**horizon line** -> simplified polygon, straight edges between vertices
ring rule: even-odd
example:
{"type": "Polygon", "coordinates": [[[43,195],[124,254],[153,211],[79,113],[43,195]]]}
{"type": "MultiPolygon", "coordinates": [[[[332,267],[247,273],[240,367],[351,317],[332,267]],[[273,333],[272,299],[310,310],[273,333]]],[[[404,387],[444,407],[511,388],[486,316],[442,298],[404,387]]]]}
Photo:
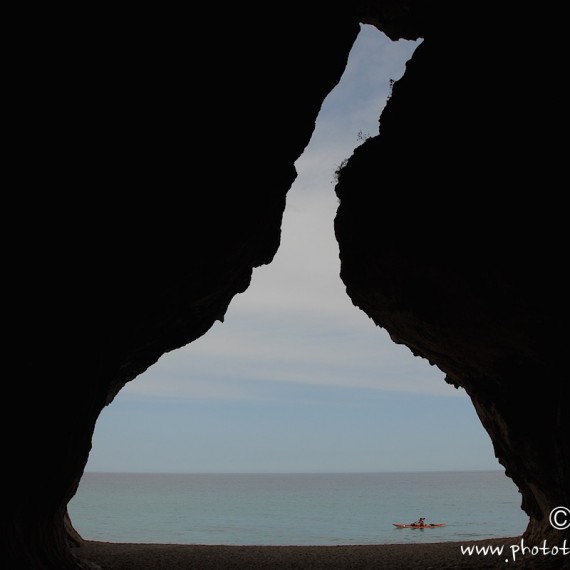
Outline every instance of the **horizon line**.
{"type": "Polygon", "coordinates": [[[123,474],[127,475],[131,474],[156,475],[319,475],[384,474],[390,474],[455,473],[492,472],[505,472],[501,469],[481,468],[479,469],[446,469],[396,470],[378,471],[374,470],[358,471],[119,471],[97,470],[85,470],[83,474],[106,474],[119,475],[123,474]]]}

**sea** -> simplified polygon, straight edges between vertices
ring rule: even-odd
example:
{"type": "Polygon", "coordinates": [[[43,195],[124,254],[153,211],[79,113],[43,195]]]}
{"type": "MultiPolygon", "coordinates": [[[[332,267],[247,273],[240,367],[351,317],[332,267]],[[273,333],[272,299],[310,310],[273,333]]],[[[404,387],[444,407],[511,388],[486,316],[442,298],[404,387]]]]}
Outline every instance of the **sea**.
{"type": "Polygon", "coordinates": [[[201,474],[85,473],[76,494],[69,503],[68,509],[73,525],[85,540],[110,542],[222,545],[349,545],[423,543],[478,540],[521,536],[529,520],[521,508],[521,496],[513,482],[501,471],[455,471],[450,472],[269,474],[201,474]],[[419,529],[396,528],[392,523],[410,523],[423,516],[428,523],[445,523],[444,527],[419,529]]]}

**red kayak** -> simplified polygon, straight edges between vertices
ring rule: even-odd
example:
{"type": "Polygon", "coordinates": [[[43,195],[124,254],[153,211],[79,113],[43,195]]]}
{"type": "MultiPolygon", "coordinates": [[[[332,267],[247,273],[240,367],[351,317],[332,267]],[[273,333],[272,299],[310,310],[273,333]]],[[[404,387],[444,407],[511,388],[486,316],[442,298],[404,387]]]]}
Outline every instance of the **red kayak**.
{"type": "Polygon", "coordinates": [[[413,528],[420,529],[427,528],[442,527],[446,525],[444,523],[432,524],[416,525],[418,524],[411,524],[391,523],[395,526],[399,528],[413,528]]]}

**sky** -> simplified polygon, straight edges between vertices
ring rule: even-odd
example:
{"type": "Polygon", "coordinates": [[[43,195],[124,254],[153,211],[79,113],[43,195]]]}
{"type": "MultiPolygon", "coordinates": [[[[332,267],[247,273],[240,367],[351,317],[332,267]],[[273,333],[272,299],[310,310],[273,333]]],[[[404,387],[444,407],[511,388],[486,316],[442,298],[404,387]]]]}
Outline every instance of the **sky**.
{"type": "Polygon", "coordinates": [[[492,445],[464,391],[446,384],[443,373],[404,346],[393,343],[385,330],[377,326],[352,303],[339,276],[339,254],[333,226],[338,201],[334,192],[335,170],[367,136],[377,134],[380,113],[390,95],[390,81],[399,79],[418,42],[392,41],[371,26],[363,25],[340,83],[324,101],[311,142],[296,163],[298,175],[288,194],[280,248],[271,264],[255,269],[249,289],[232,300],[223,323],[217,321],[207,334],[187,346],[167,354],[144,373],[128,384],[102,413],[97,424],[86,471],[200,473],[381,472],[503,469],[494,456],[492,445]]]}

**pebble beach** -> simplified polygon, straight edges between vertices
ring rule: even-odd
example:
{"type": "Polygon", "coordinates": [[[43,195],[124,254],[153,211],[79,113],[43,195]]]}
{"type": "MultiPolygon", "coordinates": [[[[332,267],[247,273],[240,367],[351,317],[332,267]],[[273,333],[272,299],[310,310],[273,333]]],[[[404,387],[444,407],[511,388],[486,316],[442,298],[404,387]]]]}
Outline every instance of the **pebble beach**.
{"type": "Polygon", "coordinates": [[[86,563],[86,568],[109,570],[276,570],[345,570],[484,569],[534,568],[547,569],[570,568],[568,556],[554,556],[541,553],[513,556],[521,538],[508,538],[460,543],[454,542],[419,544],[396,544],[349,546],[252,546],[156,544],[136,544],[87,541],[80,547],[74,549],[75,556],[86,563]],[[488,546],[503,547],[502,554],[492,553],[476,553],[470,554],[462,552],[462,547],[488,546]]]}

